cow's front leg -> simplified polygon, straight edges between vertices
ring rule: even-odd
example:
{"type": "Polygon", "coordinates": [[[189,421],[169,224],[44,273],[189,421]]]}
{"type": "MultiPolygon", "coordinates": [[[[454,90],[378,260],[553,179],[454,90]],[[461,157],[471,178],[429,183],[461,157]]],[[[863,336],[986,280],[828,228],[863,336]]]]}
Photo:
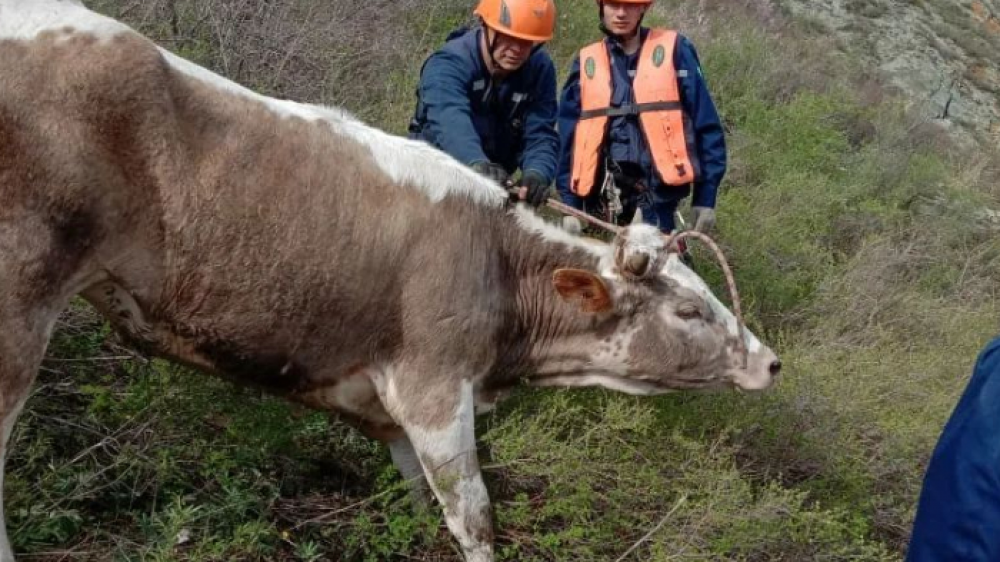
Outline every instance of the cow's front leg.
{"type": "Polygon", "coordinates": [[[404,429],[422,466],[431,488],[443,507],[446,523],[458,541],[468,562],[493,562],[493,531],[490,502],[480,471],[475,447],[473,386],[470,381],[457,382],[445,393],[441,387],[435,388],[434,396],[428,396],[428,392],[413,394],[404,390],[405,384],[397,385],[390,382],[382,395],[390,412],[404,429]]]}
{"type": "Polygon", "coordinates": [[[402,435],[388,443],[392,459],[408,487],[412,505],[418,510],[425,510],[431,506],[430,491],[423,467],[414,447],[406,435],[402,435]]]}

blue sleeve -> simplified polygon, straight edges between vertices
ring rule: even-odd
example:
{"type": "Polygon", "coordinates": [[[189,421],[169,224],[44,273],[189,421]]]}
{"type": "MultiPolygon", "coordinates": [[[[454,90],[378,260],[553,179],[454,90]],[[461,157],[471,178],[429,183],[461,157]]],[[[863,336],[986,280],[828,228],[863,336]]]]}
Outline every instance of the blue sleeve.
{"type": "Polygon", "coordinates": [[[691,119],[697,154],[692,156],[697,158],[701,171],[701,178],[693,187],[692,206],[715,207],[719,187],[726,171],[727,157],[723,126],[703,75],[696,50],[687,38],[679,37],[675,58],[675,64],[678,71],[686,71],[687,76],[678,79],[681,92],[681,100],[686,115],[691,119]]]}
{"type": "Polygon", "coordinates": [[[1000,338],[992,341],[981,354],[967,386],[944,429],[930,460],[923,484],[907,557],[908,562],[954,561],[983,562],[1000,560],[1000,338]]]}
{"type": "Polygon", "coordinates": [[[556,75],[554,65],[546,53],[540,53],[535,55],[541,61],[538,65],[538,74],[532,94],[533,102],[525,115],[524,148],[521,165],[522,171],[533,170],[541,173],[550,183],[555,177],[558,154],[558,135],[556,131],[556,115],[557,111],[556,90],[556,75]]]}
{"type": "Polygon", "coordinates": [[[558,126],[561,146],[558,171],[556,179],[557,190],[564,203],[578,209],[583,209],[583,200],[571,191],[570,187],[572,162],[572,154],[575,130],[581,113],[581,99],[579,79],[579,56],[573,60],[569,74],[563,88],[559,105],[558,126]]]}
{"type": "Polygon", "coordinates": [[[487,159],[482,147],[481,140],[472,122],[471,105],[468,97],[470,73],[460,56],[446,51],[438,51],[428,60],[422,73],[419,86],[419,94],[426,111],[426,127],[430,136],[438,143],[442,150],[466,165],[487,159]]]}

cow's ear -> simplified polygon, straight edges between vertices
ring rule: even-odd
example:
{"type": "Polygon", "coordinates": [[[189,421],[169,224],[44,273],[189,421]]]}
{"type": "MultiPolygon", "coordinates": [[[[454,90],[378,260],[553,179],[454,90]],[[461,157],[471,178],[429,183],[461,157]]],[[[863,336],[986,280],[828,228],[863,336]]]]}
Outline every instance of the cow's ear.
{"type": "Polygon", "coordinates": [[[582,311],[590,313],[604,312],[612,309],[612,301],[609,289],[602,278],[588,271],[576,269],[557,269],[553,274],[553,284],[556,290],[564,300],[579,307],[582,311]]]}

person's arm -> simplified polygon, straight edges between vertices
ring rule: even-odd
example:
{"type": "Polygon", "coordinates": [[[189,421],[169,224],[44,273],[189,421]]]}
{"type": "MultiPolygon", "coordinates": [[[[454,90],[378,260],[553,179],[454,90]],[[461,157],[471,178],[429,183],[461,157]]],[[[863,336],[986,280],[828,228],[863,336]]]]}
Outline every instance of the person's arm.
{"type": "Polygon", "coordinates": [[[563,88],[558,113],[558,130],[560,138],[560,153],[556,183],[557,190],[564,203],[578,209],[583,209],[583,199],[572,192],[570,186],[572,170],[572,156],[575,131],[581,112],[580,85],[579,80],[579,56],[573,60],[569,74],[563,88]]]}
{"type": "Polygon", "coordinates": [[[556,129],[556,117],[557,109],[555,68],[550,58],[537,57],[545,61],[538,65],[538,74],[531,97],[532,101],[525,114],[524,131],[524,148],[521,165],[522,173],[533,171],[544,179],[546,185],[550,184],[555,177],[559,146],[559,139],[556,129]]]}
{"type": "Polygon", "coordinates": [[[906,560],[910,562],[952,561],[983,562],[1000,560],[1000,337],[991,342],[980,355],[970,380],[942,433],[930,460],[924,480],[906,560]]]}
{"type": "Polygon", "coordinates": [[[723,126],[705,80],[695,48],[687,38],[680,36],[675,51],[675,60],[683,110],[690,120],[694,135],[697,154],[691,156],[697,158],[701,173],[700,179],[694,184],[691,205],[695,207],[715,208],[719,187],[726,171],[727,157],[723,126]]]}
{"type": "Polygon", "coordinates": [[[469,92],[471,77],[466,64],[458,55],[442,51],[438,51],[428,60],[421,76],[419,87],[419,94],[426,111],[426,127],[441,149],[464,164],[469,165],[488,160],[482,148],[481,140],[473,124],[469,92]]]}

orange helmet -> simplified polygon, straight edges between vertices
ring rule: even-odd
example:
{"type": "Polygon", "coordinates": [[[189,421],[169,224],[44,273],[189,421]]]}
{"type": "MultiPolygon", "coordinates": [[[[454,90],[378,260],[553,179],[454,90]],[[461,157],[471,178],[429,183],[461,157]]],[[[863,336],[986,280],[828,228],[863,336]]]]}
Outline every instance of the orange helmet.
{"type": "Polygon", "coordinates": [[[473,13],[482,19],[484,25],[500,33],[517,38],[537,42],[549,41],[552,37],[554,32],[556,13],[556,9],[552,0],[481,0],[473,13]]]}

